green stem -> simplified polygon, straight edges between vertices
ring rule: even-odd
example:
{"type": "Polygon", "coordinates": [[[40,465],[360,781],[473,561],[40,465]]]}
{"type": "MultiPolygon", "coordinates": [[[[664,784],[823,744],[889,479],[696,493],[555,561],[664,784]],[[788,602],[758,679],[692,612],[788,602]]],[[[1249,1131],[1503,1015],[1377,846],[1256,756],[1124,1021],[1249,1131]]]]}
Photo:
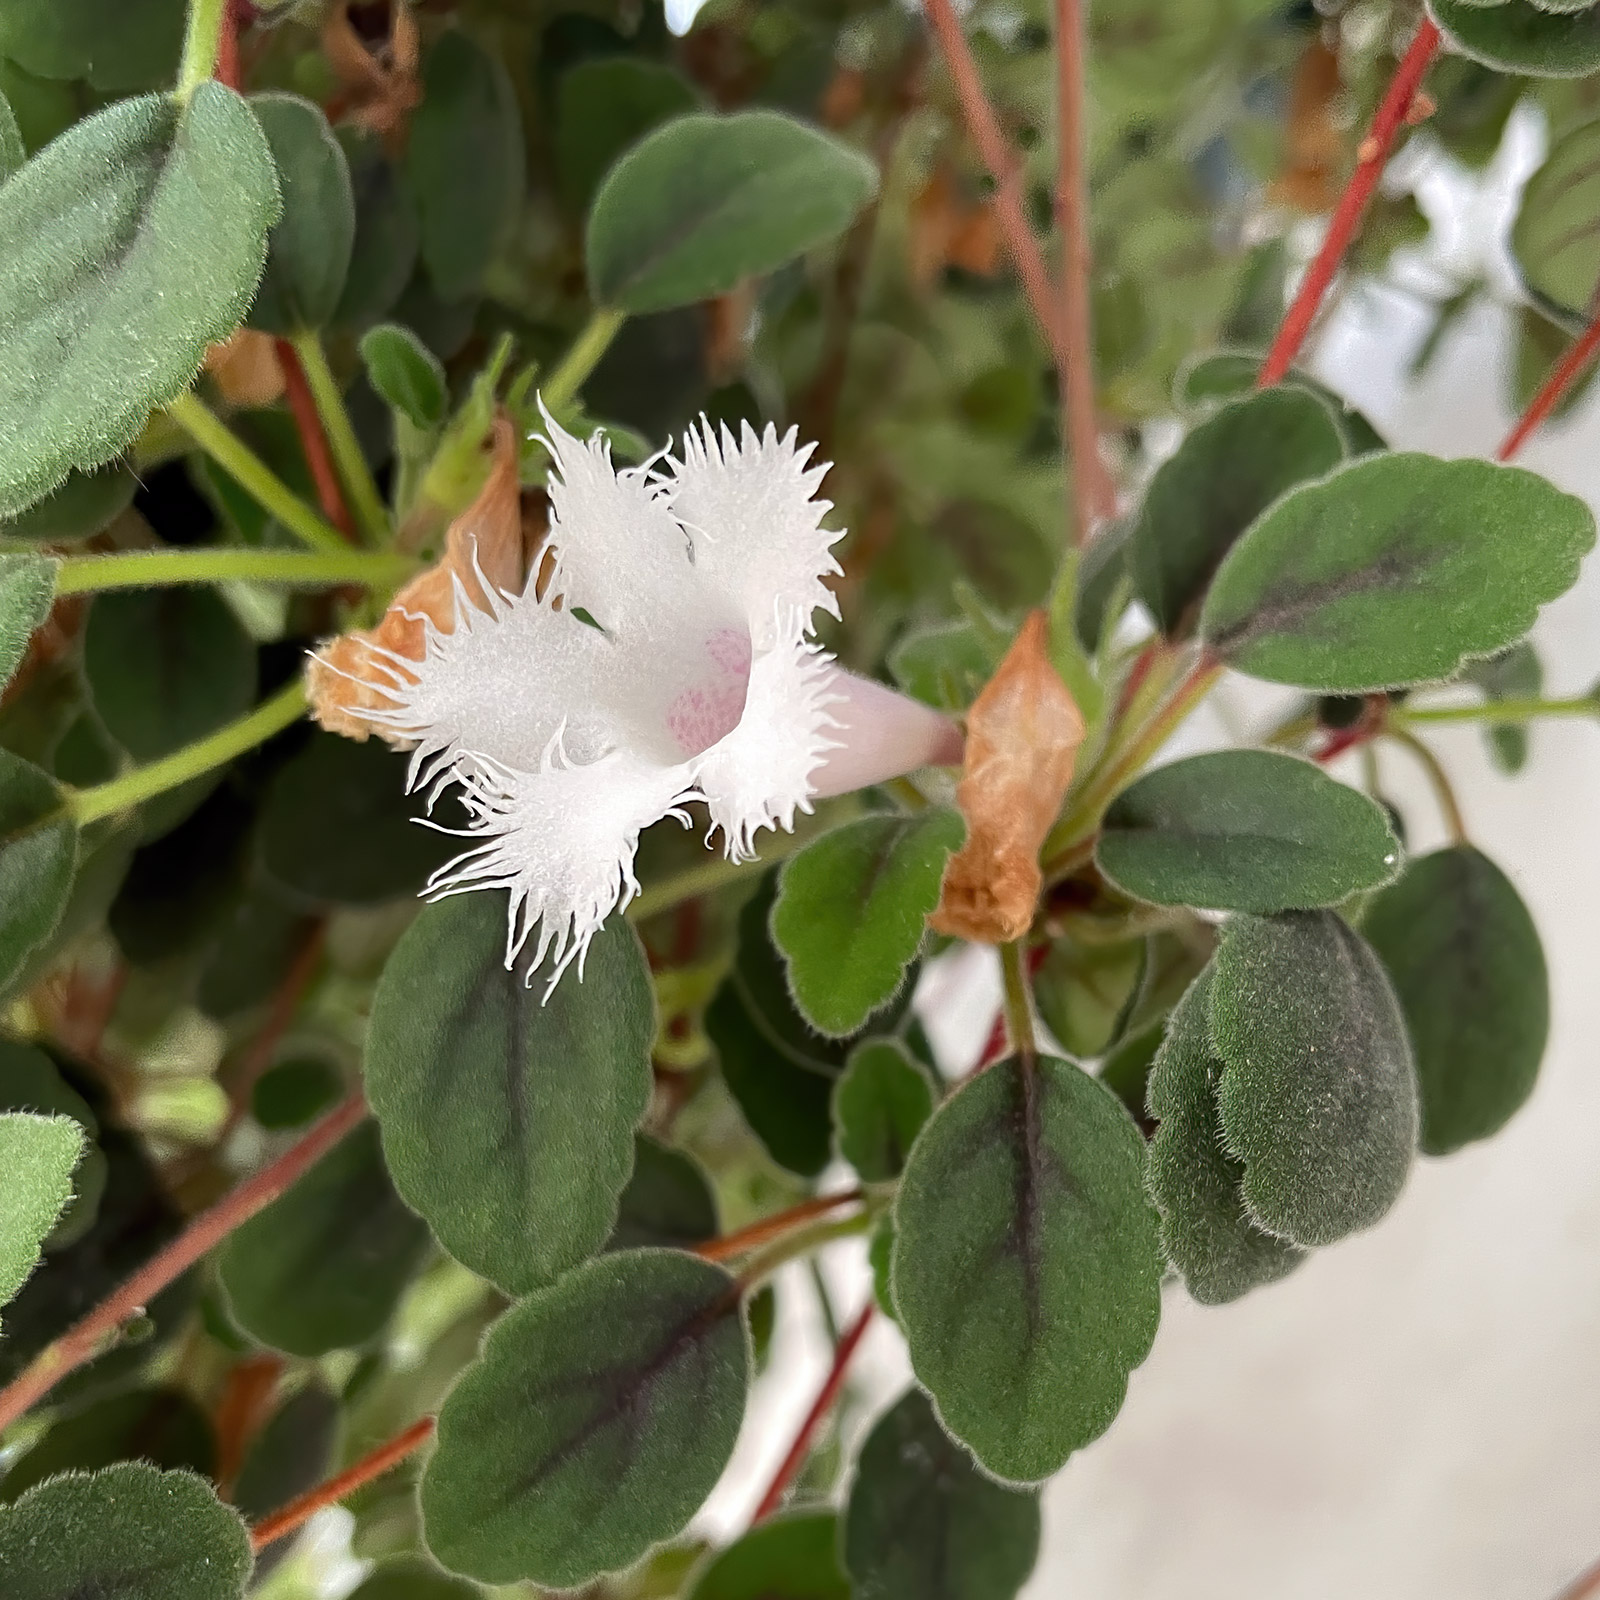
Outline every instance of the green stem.
{"type": "Polygon", "coordinates": [[[626,318],[625,312],[602,307],[595,310],[586,325],[560,362],[540,388],[541,399],[553,413],[570,404],[613,340],[626,318]]]}
{"type": "Polygon", "coordinates": [[[178,79],[174,94],[180,106],[186,104],[197,87],[213,76],[220,41],[221,31],[228,0],[190,0],[187,29],[178,79]]]}
{"type": "Polygon", "coordinates": [[[1469,842],[1464,816],[1447,773],[1431,749],[1411,732],[1391,724],[1384,729],[1386,736],[1408,749],[1423,768],[1434,792],[1453,844],[1463,845],[1469,842]]]}
{"type": "Polygon", "coordinates": [[[350,500],[350,508],[369,543],[387,543],[391,522],[350,420],[339,386],[330,368],[319,336],[314,330],[292,336],[291,343],[301,363],[341,481],[350,500]]]}
{"type": "Polygon", "coordinates": [[[1028,981],[1024,966],[1021,942],[1004,943],[1000,948],[1004,986],[1004,1003],[1013,1049],[1030,1066],[1036,1054],[1036,1046],[1028,981]]]}
{"type": "Polygon", "coordinates": [[[138,805],[230,761],[295,722],[307,707],[303,682],[298,678],[240,719],[158,761],[136,769],[106,783],[69,793],[68,810],[78,827],[138,805]]]}
{"type": "Polygon", "coordinates": [[[1391,706],[1388,717],[1390,723],[1413,724],[1469,722],[1516,723],[1543,717],[1600,717],[1600,702],[1593,694],[1559,699],[1506,699],[1471,705],[1436,708],[1415,708],[1405,705],[1391,706]]]}
{"type": "Polygon", "coordinates": [[[287,529],[313,550],[347,553],[350,547],[338,530],[307,505],[190,391],[167,405],[167,414],[184,429],[193,441],[287,529]]]}
{"type": "Polygon", "coordinates": [[[358,584],[384,590],[399,584],[416,568],[412,559],[384,552],[361,552],[346,547],[342,552],[314,553],[270,549],[200,548],[70,556],[62,560],[55,591],[61,595],[119,589],[234,581],[250,581],[308,588],[358,584]]]}

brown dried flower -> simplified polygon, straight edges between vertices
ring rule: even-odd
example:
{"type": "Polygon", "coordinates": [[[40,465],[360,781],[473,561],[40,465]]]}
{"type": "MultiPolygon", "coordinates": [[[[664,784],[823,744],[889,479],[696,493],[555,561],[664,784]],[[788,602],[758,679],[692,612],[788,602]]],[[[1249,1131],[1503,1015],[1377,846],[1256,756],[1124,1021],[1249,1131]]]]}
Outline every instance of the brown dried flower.
{"type": "Polygon", "coordinates": [[[285,375],[273,337],[256,330],[241,327],[226,340],[210,346],[206,353],[204,367],[228,405],[235,408],[258,408],[271,405],[285,393],[285,375]]]}
{"type": "Polygon", "coordinates": [[[327,106],[330,121],[348,120],[378,135],[394,157],[403,150],[411,112],[420,104],[424,94],[419,80],[420,38],[409,0],[390,0],[390,39],[376,54],[368,49],[349,18],[349,0],[341,0],[329,10],[321,34],[322,49],[341,86],[341,93],[327,106]]]}

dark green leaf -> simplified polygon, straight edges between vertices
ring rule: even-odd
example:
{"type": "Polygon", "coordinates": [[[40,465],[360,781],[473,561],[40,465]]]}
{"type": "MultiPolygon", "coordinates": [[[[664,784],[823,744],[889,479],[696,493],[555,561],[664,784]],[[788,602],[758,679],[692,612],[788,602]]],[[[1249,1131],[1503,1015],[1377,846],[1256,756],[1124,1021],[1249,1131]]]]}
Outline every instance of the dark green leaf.
{"type": "Polygon", "coordinates": [[[1149,1352],[1159,1317],[1162,1264],[1158,1218],[1144,1190],[1144,1141],[1112,1093],[1069,1063],[1042,1057],[1032,1067],[1014,1058],[989,1068],[946,1101],[919,1137],[897,1195],[893,1287],[916,1375],[932,1394],[946,1425],[996,1477],[1025,1483],[1049,1477],[1078,1449],[1103,1433],[1124,1401],[1128,1374],[1149,1352]]]}
{"type": "Polygon", "coordinates": [[[755,1528],[713,1558],[687,1592],[687,1600],[852,1600],[852,1590],[836,1555],[837,1518],[831,1511],[809,1511],[776,1518],[755,1528]]]}
{"type": "Polygon", "coordinates": [[[1107,811],[1095,858],[1104,873],[1134,897],[1160,904],[1265,912],[1332,905],[1396,877],[1402,853],[1381,807],[1298,756],[1263,750],[1228,750],[1187,758],[1153,770],[1122,792],[1107,811]]]}
{"type": "MultiPolygon", "coordinates": [[[[1175,381],[1175,400],[1181,411],[1204,415],[1218,404],[1253,392],[1266,352],[1234,349],[1211,352],[1183,364],[1175,381]]],[[[1360,455],[1387,449],[1387,444],[1365,415],[1329,387],[1297,367],[1287,374],[1281,383],[1315,395],[1335,414],[1350,455],[1360,455]]]]}
{"type": "Polygon", "coordinates": [[[0,1194],[0,1307],[13,1299],[31,1274],[40,1259],[40,1249],[73,1195],[72,1173],[84,1150],[85,1138],[81,1126],[70,1117],[37,1115],[26,1112],[0,1113],[0,1169],[8,1175],[0,1194]]]}
{"type": "Polygon", "coordinates": [[[32,635],[48,616],[54,600],[56,576],[59,564],[51,559],[25,552],[0,554],[0,688],[8,683],[25,655],[32,635]]]}
{"type": "Polygon", "coordinates": [[[183,1471],[166,1472],[141,1463],[122,1463],[93,1474],[70,1474],[39,1485],[12,1506],[0,1507],[0,1592],[9,1600],[193,1600],[240,1600],[253,1565],[247,1532],[237,1513],[222,1504],[202,1479],[183,1471]]]}
{"type": "Polygon", "coordinates": [[[1377,1221],[1397,1199],[1410,1167],[1417,1139],[1417,1087],[1411,1052],[1395,995],[1372,948],[1332,911],[1310,911],[1231,919],[1217,956],[1210,994],[1212,1044],[1226,1068],[1217,1097],[1225,1146],[1246,1167],[1241,1191],[1252,1218],[1273,1234],[1306,1246],[1328,1244],[1377,1221]]]}
{"type": "Polygon", "coordinates": [[[13,515],[61,483],[71,468],[93,469],[120,453],[141,429],[151,408],[169,402],[192,381],[208,344],[229,335],[247,309],[264,261],[267,230],[278,214],[276,178],[264,135],[242,99],[216,83],[205,83],[181,109],[164,94],[121,101],[78,124],[0,188],[0,516],[13,515]]]}
{"type": "Polygon", "coordinates": [[[699,96],[683,78],[666,66],[628,55],[582,60],[562,75],[558,95],[555,134],[555,167],[563,199],[574,213],[584,213],[607,171],[621,154],[666,120],[699,107],[699,96]]]}
{"type": "Polygon", "coordinates": [[[586,239],[591,294],[598,303],[635,313],[663,310],[723,294],[745,278],[764,274],[841,233],[876,191],[876,171],[867,158],[820,131],[774,111],[747,111],[726,115],[690,114],[661,125],[614,165],[594,198],[586,239]]]}
{"type": "Polygon", "coordinates": [[[1034,976],[1033,990],[1041,1019],[1059,1044],[1074,1058],[1098,1056],[1111,1046],[1121,1034],[1142,986],[1148,958],[1145,939],[1089,944],[1064,939],[1053,942],[1034,976]]]}
{"type": "Polygon", "coordinates": [[[521,203],[524,186],[522,134],[515,93],[504,65],[459,30],[450,30],[431,49],[423,65],[423,100],[411,120],[407,166],[419,211],[421,256],[439,296],[451,301],[477,290],[521,203]]]}
{"type": "Polygon", "coordinates": [[[963,712],[993,674],[1004,652],[1003,641],[998,649],[981,628],[969,619],[935,625],[906,634],[890,651],[888,664],[897,683],[908,693],[927,704],[946,712],[963,712]]]}
{"type": "Polygon", "coordinates": [[[858,1600],[1012,1600],[1032,1572],[1039,1549],[1041,1525],[1038,1493],[1003,1486],[981,1472],[966,1451],[942,1430],[926,1394],[913,1388],[878,1420],[862,1447],[844,1521],[844,1556],[858,1600]]]}
{"type": "Polygon", "coordinates": [[[72,889],[78,847],[77,830],[64,812],[65,797],[57,785],[42,771],[8,751],[0,750],[0,989],[11,982],[30,952],[48,938],[60,921],[72,889]]]}
{"type": "Polygon", "coordinates": [[[313,1057],[290,1059],[269,1069],[254,1085],[251,1095],[251,1113],[264,1129],[275,1131],[304,1126],[335,1104],[345,1090],[342,1077],[332,1063],[313,1057]]]}
{"type": "MultiPolygon", "coordinates": [[[[1543,690],[1543,667],[1531,642],[1522,641],[1496,656],[1469,662],[1463,672],[1466,679],[1481,689],[1491,702],[1506,699],[1537,699],[1543,690]]],[[[1519,773],[1526,764],[1529,744],[1528,723],[1492,723],[1482,730],[1492,759],[1500,770],[1509,774],[1519,773]]]]}
{"type": "Polygon", "coordinates": [[[486,892],[446,899],[425,909],[390,956],[373,1002],[365,1062],[366,1089],[382,1126],[386,1154],[400,1192],[428,1221],[441,1244],[461,1261],[515,1294],[544,1283],[599,1249],[612,1231],[632,1165],[634,1130],[649,1104],[655,1017],[648,971],[637,937],[625,920],[613,918],[589,946],[581,979],[573,973],[546,997],[505,963],[506,905],[504,894],[486,892]]]}
{"type": "Polygon", "coordinates": [[[324,1479],[330,1470],[340,1419],[340,1402],[318,1377],[313,1377],[276,1409],[251,1442],[234,1484],[231,1498],[242,1514],[252,1521],[279,1509],[324,1479]]]}
{"type": "Polygon", "coordinates": [[[1227,558],[1207,597],[1201,627],[1208,645],[1231,665],[1254,676],[1316,689],[1356,692],[1448,677],[1468,658],[1501,649],[1530,630],[1541,605],[1569,589],[1594,538],[1594,517],[1583,503],[1528,471],[1471,460],[1447,461],[1410,453],[1364,457],[1320,481],[1293,489],[1256,522],[1227,558]]]}
{"type": "Polygon", "coordinates": [[[1163,1036],[1162,1025],[1156,1024],[1129,1034],[1104,1061],[1099,1072],[1100,1081],[1120,1100],[1133,1118],[1144,1127],[1147,1123],[1147,1084],[1163,1036]]]}
{"type": "Polygon", "coordinates": [[[1149,1153],[1149,1184],[1162,1218],[1162,1237],[1168,1258],[1182,1274],[1192,1297],[1204,1304],[1223,1304],[1294,1269],[1304,1254],[1298,1247],[1263,1230],[1248,1214],[1241,1191],[1245,1167],[1225,1149],[1216,1096],[1226,1067],[1211,1045],[1210,1016],[1210,968],[1192,986],[1173,1013],[1148,1083],[1149,1111],[1159,1122],[1149,1153]]]}
{"type": "Polygon", "coordinates": [[[319,1356],[331,1350],[362,1345],[382,1329],[427,1252],[427,1226],[401,1203],[384,1167],[377,1128],[369,1121],[351,1133],[285,1194],[233,1234],[219,1254],[217,1267],[237,1323],[260,1342],[299,1356],[319,1356]]]}
{"type": "Polygon", "coordinates": [[[692,1155],[636,1133],[632,1174],[622,1194],[616,1225],[605,1248],[612,1250],[654,1247],[688,1248],[717,1236],[720,1230],[716,1200],[708,1176],[692,1155]]]}
{"type": "Polygon", "coordinates": [[[0,521],[0,536],[44,544],[74,542],[100,532],[129,507],[139,484],[125,461],[119,458],[88,474],[74,470],[58,488],[10,521],[0,521]]]}
{"type": "Polygon", "coordinates": [[[1175,455],[1161,465],[1148,486],[1132,540],[1130,562],[1136,591],[1165,633],[1185,632],[1217,569],[1240,535],[1286,490],[1327,473],[1346,457],[1345,443],[1332,410],[1307,390],[1281,385],[1226,404],[1192,430],[1175,455]]]}
{"type": "Polygon", "coordinates": [[[932,808],[910,816],[871,816],[843,825],[809,844],[790,859],[781,872],[771,919],[772,935],[785,957],[794,998],[802,1014],[821,1032],[838,1038],[855,1032],[898,991],[906,968],[920,949],[928,913],[937,905],[945,863],[965,835],[960,814],[945,808],[932,808]]]}
{"type": "Polygon", "coordinates": [[[449,1575],[421,1557],[403,1556],[383,1563],[349,1596],[349,1600],[480,1600],[483,1591],[470,1581],[449,1575]]]}
{"type": "Polygon", "coordinates": [[[249,319],[251,327],[282,336],[323,328],[332,320],[343,290],[351,257],[355,226],[354,196],[347,159],[320,108],[295,95],[271,93],[252,96],[250,106],[266,135],[279,176],[283,212],[270,233],[265,271],[249,319]]]}
{"type": "Polygon", "coordinates": [[[347,126],[337,131],[350,171],[355,211],[355,228],[351,254],[343,291],[333,319],[338,325],[361,327],[388,315],[412,278],[419,251],[419,226],[416,204],[403,170],[388,158],[379,139],[347,126]]]}
{"type": "Polygon", "coordinates": [[[749,1378],[749,1353],[737,1286],[715,1265],[670,1251],[630,1251],[593,1259],[511,1309],[491,1330],[480,1358],[460,1379],[439,1414],[438,1446],[423,1479],[422,1504],[428,1545],[449,1568],[495,1584],[525,1578],[552,1587],[571,1587],[630,1564],[658,1542],[680,1531],[711,1490],[729,1458],[740,1426],[749,1378]]]}
{"type": "Polygon", "coordinates": [[[106,1184],[107,1166],[104,1154],[94,1142],[99,1130],[98,1120],[88,1102],[65,1082],[52,1060],[39,1048],[0,1038],[0,1112],[24,1111],[49,1116],[67,1116],[79,1124],[87,1141],[83,1155],[73,1173],[73,1195],[44,1244],[47,1250],[59,1249],[80,1239],[93,1225],[106,1184]]]}
{"type": "Polygon", "coordinates": [[[912,1144],[935,1107],[934,1087],[927,1074],[898,1041],[875,1038],[857,1047],[833,1089],[833,1116],[840,1155],[854,1166],[863,1183],[887,1182],[899,1177],[912,1144]]]}
{"type": "Polygon", "coordinates": [[[267,1000],[276,990],[297,957],[301,955],[315,930],[315,921],[270,883],[256,882],[246,887],[245,893],[216,934],[216,942],[200,975],[197,1003],[207,1015],[224,1019],[267,1000]]]}
{"type": "Polygon", "coordinates": [[[1527,182],[1511,235],[1511,245],[1525,285],[1538,296],[1573,317],[1585,318],[1600,281],[1600,119],[1569,127],[1551,146],[1543,163],[1527,182]]]}
{"type": "Polygon", "coordinates": [[[124,93],[161,86],[175,75],[179,57],[185,10],[183,0],[9,0],[0,11],[0,56],[9,57],[30,72],[47,79],[87,79],[97,90],[124,93]]]}
{"type": "Polygon", "coordinates": [[[360,340],[360,351],[370,384],[380,397],[418,429],[430,429],[442,423],[448,410],[449,397],[444,370],[439,361],[410,330],[395,324],[384,324],[373,328],[360,340]]]}
{"type": "Polygon", "coordinates": [[[1509,0],[1486,10],[1465,0],[1430,0],[1429,9],[1450,43],[1462,53],[1498,71],[1548,78],[1585,77],[1600,68],[1600,7],[1556,15],[1519,0],[1509,0]]]}
{"type": "Polygon", "coordinates": [[[1416,1058],[1421,1104],[1421,1149],[1435,1156],[1449,1153],[1502,1127],[1532,1093],[1549,1029],[1548,974],[1537,929],[1513,884],[1493,862],[1471,846],[1459,845],[1413,860],[1402,879],[1369,903],[1361,928],[1388,970],[1404,1014],[1416,1058]]]}

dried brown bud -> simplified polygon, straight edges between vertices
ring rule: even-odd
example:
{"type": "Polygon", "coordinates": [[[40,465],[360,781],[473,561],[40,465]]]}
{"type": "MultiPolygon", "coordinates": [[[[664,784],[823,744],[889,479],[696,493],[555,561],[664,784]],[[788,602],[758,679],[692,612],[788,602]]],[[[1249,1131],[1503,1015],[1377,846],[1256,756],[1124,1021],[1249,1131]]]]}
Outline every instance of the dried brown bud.
{"type": "Polygon", "coordinates": [[[271,405],[285,393],[285,375],[273,337],[256,330],[240,328],[225,341],[209,346],[203,365],[228,405],[235,408],[258,408],[271,405]]]}
{"type": "Polygon", "coordinates": [[[968,715],[964,773],[955,795],[967,825],[967,841],[946,866],[939,906],[930,919],[936,930],[977,942],[1002,943],[1021,938],[1032,922],[1042,885],[1038,853],[1060,810],[1086,729],[1077,704],[1049,658],[1049,621],[1043,609],[1030,614],[997,670],[973,704],[968,715]]]}
{"type": "Polygon", "coordinates": [[[423,92],[419,79],[420,37],[410,4],[403,0],[391,0],[389,41],[375,53],[368,49],[349,18],[349,0],[341,0],[328,11],[321,35],[322,49],[342,89],[326,109],[332,122],[347,120],[378,134],[393,157],[403,152],[411,112],[421,103],[423,92]]]}

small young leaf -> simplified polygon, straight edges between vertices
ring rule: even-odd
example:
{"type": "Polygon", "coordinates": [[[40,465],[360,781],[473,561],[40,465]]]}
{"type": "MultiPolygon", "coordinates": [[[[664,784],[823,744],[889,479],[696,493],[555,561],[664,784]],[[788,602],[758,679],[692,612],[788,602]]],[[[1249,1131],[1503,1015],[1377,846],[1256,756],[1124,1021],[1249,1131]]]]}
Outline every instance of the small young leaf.
{"type": "Polygon", "coordinates": [[[840,1155],[854,1166],[863,1183],[890,1182],[901,1174],[912,1143],[934,1110],[934,1090],[926,1072],[897,1040],[875,1039],[858,1046],[833,1091],[833,1115],[840,1155]]]}
{"type": "Polygon", "coordinates": [[[1136,590],[1165,634],[1185,631],[1216,570],[1241,534],[1286,490],[1329,472],[1346,457],[1345,443],[1331,409],[1306,389],[1281,385],[1226,404],[1192,430],[1176,453],[1158,468],[1146,492],[1132,538],[1130,562],[1136,590]]]}
{"type": "Polygon", "coordinates": [[[280,336],[324,328],[332,319],[342,294],[351,257],[356,224],[351,178],[345,154],[319,107],[290,93],[253,95],[249,103],[268,140],[278,172],[283,210],[270,233],[265,271],[248,321],[252,327],[280,336]]]}
{"type": "Polygon", "coordinates": [[[173,399],[193,379],[209,343],[227,337],[245,313],[262,270],[268,229],[278,214],[277,180],[265,138],[242,98],[208,81],[181,108],[166,94],[120,101],[77,124],[0,188],[0,516],[13,515],[62,482],[71,468],[93,469],[126,449],[152,409],[173,399]]]}
{"type": "Polygon", "coordinates": [[[862,1446],[844,1520],[844,1558],[858,1600],[1013,1600],[1033,1570],[1039,1550],[1041,1523],[1038,1493],[1004,1486],[977,1469],[968,1453],[944,1432],[925,1393],[913,1388],[878,1420],[862,1446]]]}
{"type": "Polygon", "coordinates": [[[775,111],[755,110],[724,115],[690,114],[658,127],[614,165],[595,197],[588,224],[586,259],[594,301],[636,314],[693,303],[728,291],[745,278],[765,274],[844,231],[876,189],[876,170],[865,157],[823,132],[775,111]]]}
{"type": "Polygon", "coordinates": [[[716,1200],[708,1175],[694,1157],[643,1134],[635,1134],[633,1172],[621,1196],[617,1221],[605,1248],[610,1251],[654,1247],[687,1249],[714,1237],[721,1231],[716,1200]]]}
{"type": "Polygon", "coordinates": [[[1043,1057],[1031,1065],[1014,1058],[987,1069],[946,1101],[919,1137],[896,1198],[893,1289],[918,1379],[930,1390],[945,1424],[995,1477],[1020,1482],[1042,1481],[1109,1426],[1125,1396],[1128,1374],[1149,1353],[1159,1317],[1162,1259],[1157,1215],[1145,1192],[1143,1142],[1123,1107],[1107,1090],[1070,1063],[1043,1057]]]}
{"type": "Polygon", "coordinates": [[[1576,78],[1588,76],[1600,68],[1600,6],[1555,14],[1522,0],[1509,0],[1487,9],[1471,0],[1429,0],[1428,8],[1448,40],[1460,53],[1500,72],[1548,78],[1576,78]]]}
{"type": "Polygon", "coordinates": [[[1513,884],[1493,862],[1471,846],[1458,845],[1413,860],[1402,878],[1368,904],[1361,928],[1387,969],[1403,1011],[1416,1057],[1421,1105],[1421,1149],[1430,1155],[1444,1155],[1500,1129],[1532,1093],[1549,1030],[1548,972],[1537,929],[1513,884]]]}
{"type": "Polygon", "coordinates": [[[832,1511],[804,1511],[772,1519],[753,1529],[712,1559],[687,1591],[687,1600],[852,1600],[852,1589],[840,1566],[837,1551],[838,1520],[832,1511]]]}
{"type": "Polygon", "coordinates": [[[1106,813],[1095,859],[1103,872],[1132,896],[1159,904],[1264,912],[1335,905],[1357,892],[1393,880],[1402,854],[1381,807],[1309,762],[1287,754],[1263,750],[1227,750],[1179,760],[1149,772],[1120,794],[1106,813]]]}
{"type": "Polygon", "coordinates": [[[33,633],[47,618],[54,600],[56,575],[60,563],[49,558],[25,552],[0,554],[0,689],[9,682],[25,655],[33,633]]]}
{"type": "Polygon", "coordinates": [[[218,1254],[218,1272],[239,1326],[263,1343],[295,1355],[310,1357],[363,1344],[382,1329],[429,1248],[426,1225],[399,1201],[384,1166],[377,1127],[369,1122],[357,1129],[312,1167],[287,1193],[236,1231],[218,1254]]]}
{"type": "Polygon", "coordinates": [[[591,1260],[511,1309],[490,1331],[479,1360],[460,1378],[439,1414],[438,1446],[422,1480],[421,1500],[428,1545],[446,1566],[490,1584],[529,1579],[549,1587],[572,1588],[635,1561],[653,1544],[679,1533],[710,1492],[731,1454],[744,1411],[751,1362],[737,1286],[721,1268],[675,1251],[628,1251],[591,1260]]]}
{"type": "Polygon", "coordinates": [[[905,634],[890,651],[888,663],[896,682],[910,695],[943,712],[964,712],[994,672],[1004,653],[1004,641],[998,647],[971,619],[938,624],[905,634]]]}
{"type": "Polygon", "coordinates": [[[444,369],[436,356],[408,329],[392,323],[374,327],[360,340],[360,351],[371,387],[417,429],[428,430],[441,424],[447,414],[449,398],[444,369]]]}
{"type": "Polygon", "coordinates": [[[698,109],[700,101],[694,89],[670,67],[634,56],[602,56],[579,61],[561,77],[558,93],[554,145],[555,167],[562,198],[573,213],[583,215],[607,171],[625,151],[669,118],[698,109]]]}
{"type": "Polygon", "coordinates": [[[1531,629],[1541,605],[1567,591],[1595,538],[1595,518],[1584,504],[1528,471],[1471,460],[1445,460],[1407,453],[1363,457],[1317,482],[1291,490],[1255,522],[1222,564],[1205,603],[1200,629],[1210,648],[1241,672],[1302,687],[1353,693],[1449,677],[1469,657],[1501,649],[1531,629]]]}
{"type": "Polygon", "coordinates": [[[1400,1008],[1379,961],[1365,941],[1331,911],[1310,911],[1231,919],[1219,950],[1210,989],[1212,1045],[1226,1067],[1217,1097],[1225,1146],[1245,1167],[1242,1192],[1251,1217],[1269,1231],[1301,1245],[1325,1245],[1376,1222],[1391,1207],[1403,1187],[1416,1146],[1418,1110],[1415,1070],[1400,1008]]]}
{"type": "Polygon", "coordinates": [[[92,1595],[95,1600],[240,1600],[253,1565],[248,1534],[238,1514],[220,1502],[203,1480],[186,1471],[165,1472],[143,1463],[122,1463],[92,1474],[72,1473],[41,1483],[13,1505],[0,1508],[0,1592],[9,1600],[73,1600],[92,1595]]]}
{"type": "Polygon", "coordinates": [[[1211,973],[1209,968],[1194,983],[1174,1011],[1147,1084],[1149,1111],[1160,1122],[1149,1150],[1149,1184],[1162,1220],[1162,1237],[1167,1256],[1183,1276],[1191,1296],[1203,1304],[1224,1304],[1293,1270],[1304,1254],[1298,1247],[1265,1231],[1251,1219],[1240,1193],[1245,1167],[1225,1149],[1215,1096],[1226,1068],[1212,1046],[1209,1017],[1211,973]]]}
{"type": "Polygon", "coordinates": [[[632,1166],[634,1130],[649,1104],[655,1018],[648,971],[637,936],[623,919],[613,919],[590,944],[582,977],[558,985],[547,1000],[505,964],[506,898],[488,892],[447,899],[425,908],[391,955],[374,999],[365,1062],[366,1090],[383,1129],[385,1151],[399,1191],[428,1221],[440,1243],[463,1263],[515,1294],[542,1285],[597,1250],[611,1233],[632,1166]]]}
{"type": "Polygon", "coordinates": [[[870,816],[841,826],[811,843],[791,858],[782,871],[771,921],[773,937],[785,956],[795,1001],[806,1018],[823,1033],[838,1037],[852,1033],[897,993],[906,968],[921,946],[928,913],[936,906],[946,861],[964,837],[960,814],[944,808],[932,808],[911,816],[870,816]]]}
{"type": "Polygon", "coordinates": [[[0,1191],[0,1307],[14,1298],[39,1261],[41,1244],[52,1231],[72,1195],[72,1174],[86,1144],[82,1128],[72,1118],[19,1112],[0,1114],[0,1170],[8,1175],[0,1191]]]}
{"type": "Polygon", "coordinates": [[[71,893],[78,852],[77,830],[64,810],[65,796],[47,774],[6,750],[0,749],[0,991],[15,978],[30,952],[47,940],[61,919],[71,893]]]}

